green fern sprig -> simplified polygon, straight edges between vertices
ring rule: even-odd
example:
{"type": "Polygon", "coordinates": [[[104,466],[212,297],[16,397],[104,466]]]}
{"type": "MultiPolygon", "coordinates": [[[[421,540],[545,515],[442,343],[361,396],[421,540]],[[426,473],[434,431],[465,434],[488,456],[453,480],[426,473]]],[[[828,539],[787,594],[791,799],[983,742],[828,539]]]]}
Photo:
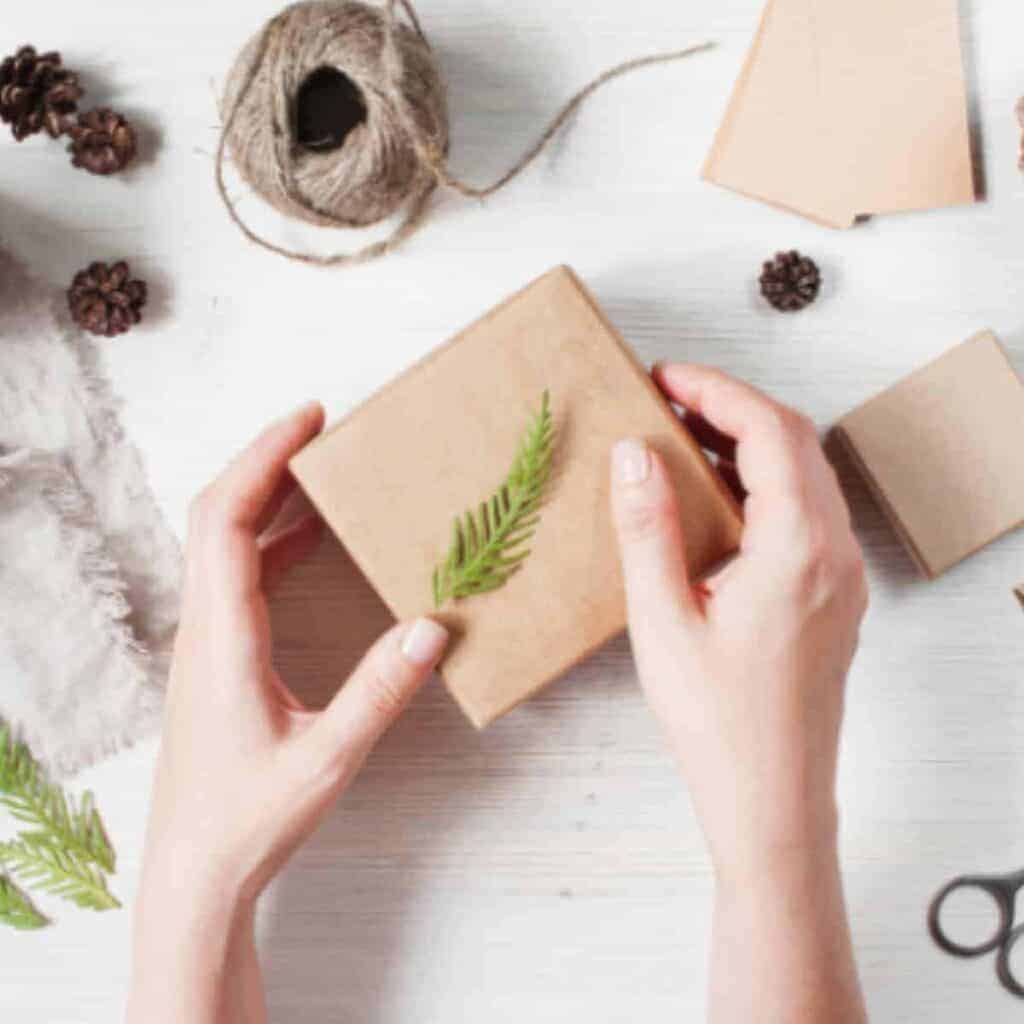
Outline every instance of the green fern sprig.
{"type": "Polygon", "coordinates": [[[540,519],[539,510],[550,473],[555,436],[548,391],[544,391],[540,409],[525,434],[511,468],[504,482],[489,499],[481,504],[475,515],[471,510],[454,521],[452,539],[445,561],[433,570],[432,585],[435,606],[440,607],[450,598],[458,599],[494,590],[502,586],[520,567],[531,551],[524,546],[533,535],[540,519]]]}
{"type": "Polygon", "coordinates": [[[38,929],[46,926],[50,923],[34,906],[27,895],[10,880],[7,876],[0,874],[0,923],[5,924],[15,929],[24,931],[38,929]]]}
{"type": "Polygon", "coordinates": [[[44,838],[22,833],[16,840],[0,844],[0,862],[33,888],[64,898],[83,908],[101,911],[119,908],[122,904],[110,893],[104,874],[76,850],[59,848],[44,838]]]}
{"type": "Polygon", "coordinates": [[[116,859],[90,792],[86,792],[77,806],[74,797],[66,795],[60,787],[48,782],[25,744],[15,740],[9,726],[0,721],[0,806],[6,807],[18,822],[32,827],[32,831],[23,832],[22,836],[30,841],[45,840],[57,848],[64,849],[110,873],[115,871],[116,859]]]}

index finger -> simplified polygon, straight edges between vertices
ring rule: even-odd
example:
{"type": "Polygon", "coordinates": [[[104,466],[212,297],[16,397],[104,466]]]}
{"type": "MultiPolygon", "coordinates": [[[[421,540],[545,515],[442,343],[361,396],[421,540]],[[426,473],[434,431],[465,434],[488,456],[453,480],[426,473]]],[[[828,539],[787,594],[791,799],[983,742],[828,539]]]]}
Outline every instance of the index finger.
{"type": "Polygon", "coordinates": [[[212,577],[225,583],[230,591],[246,595],[258,589],[260,577],[260,555],[257,537],[293,485],[288,470],[288,460],[323,429],[324,413],[319,403],[310,403],[269,427],[247,448],[237,456],[224,472],[202,492],[193,504],[188,547],[208,569],[211,562],[225,569],[212,577]]]}
{"type": "Polygon", "coordinates": [[[755,389],[716,370],[692,365],[676,365],[657,368],[656,379],[668,396],[690,410],[701,414],[714,426],[737,440],[735,467],[748,494],[744,507],[746,525],[741,546],[746,553],[760,551],[776,562],[798,563],[823,543],[847,546],[851,541],[849,513],[835,475],[824,454],[813,422],[755,389]]]}
{"type": "Polygon", "coordinates": [[[206,513],[199,525],[217,528],[239,528],[255,534],[267,525],[268,513],[273,514],[283,484],[290,482],[287,463],[295,454],[319,433],[323,426],[325,412],[317,401],[301,407],[288,416],[270,426],[242,451],[200,497],[198,510],[206,513]]]}
{"type": "Polygon", "coordinates": [[[812,435],[816,446],[817,437],[812,425],[803,417],[754,388],[715,369],[691,364],[664,364],[654,367],[654,378],[664,393],[691,413],[701,416],[714,428],[736,441],[735,461],[744,486],[753,497],[783,499],[799,493],[804,469],[802,442],[812,435]]]}

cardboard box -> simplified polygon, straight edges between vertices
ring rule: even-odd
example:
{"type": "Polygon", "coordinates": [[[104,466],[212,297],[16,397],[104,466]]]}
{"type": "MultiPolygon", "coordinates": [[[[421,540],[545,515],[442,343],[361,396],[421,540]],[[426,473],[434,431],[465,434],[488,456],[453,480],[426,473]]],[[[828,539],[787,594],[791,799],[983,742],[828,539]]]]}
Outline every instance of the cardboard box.
{"type": "Polygon", "coordinates": [[[1020,454],[1024,434],[1024,387],[995,335],[987,330],[958,346],[844,417],[837,428],[879,501],[922,571],[931,579],[1024,522],[1024,461],[1020,454]]]}
{"type": "Polygon", "coordinates": [[[291,470],[374,587],[398,618],[432,614],[431,573],[447,552],[453,518],[489,497],[505,478],[524,431],[548,388],[557,431],[554,468],[530,555],[518,573],[500,590],[448,604],[439,616],[452,630],[456,640],[440,671],[455,698],[474,725],[485,726],[573,666],[625,627],[624,593],[609,509],[609,449],[622,436],[643,436],[666,458],[679,490],[689,563],[699,576],[737,548],[741,525],[737,505],[704,455],[572,271],[563,266],[546,274],[386,387],[296,456],[291,470]]]}
{"type": "Polygon", "coordinates": [[[702,173],[706,180],[803,215],[828,227],[849,228],[859,216],[971,203],[975,196],[957,0],[770,0],[702,173]]]}

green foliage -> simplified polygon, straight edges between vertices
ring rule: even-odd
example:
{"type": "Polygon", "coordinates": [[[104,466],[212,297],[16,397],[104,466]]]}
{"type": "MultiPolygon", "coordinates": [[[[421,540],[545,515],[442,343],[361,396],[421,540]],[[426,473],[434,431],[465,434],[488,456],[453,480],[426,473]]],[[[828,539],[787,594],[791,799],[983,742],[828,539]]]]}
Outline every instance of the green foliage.
{"type": "Polygon", "coordinates": [[[25,931],[43,928],[49,923],[45,917],[37,911],[26,894],[4,875],[0,874],[0,923],[5,924],[15,929],[25,931]]]}
{"type": "Polygon", "coordinates": [[[531,551],[524,546],[533,535],[540,519],[539,510],[550,473],[555,435],[549,402],[549,393],[544,391],[541,407],[525,434],[511,468],[503,484],[475,513],[469,511],[454,521],[452,540],[445,561],[433,571],[432,584],[435,607],[440,607],[450,598],[458,599],[494,590],[502,586],[520,567],[531,551]]]}
{"type": "Polygon", "coordinates": [[[6,807],[17,821],[33,828],[23,833],[24,838],[46,840],[58,848],[65,849],[111,873],[115,870],[115,854],[108,840],[91,793],[85,793],[79,805],[58,786],[47,781],[25,744],[15,740],[8,726],[0,721],[0,806],[6,807]]]}
{"type": "MultiPolygon", "coordinates": [[[[0,843],[0,866],[4,866],[32,888],[68,899],[80,907],[105,911],[121,906],[109,890],[105,872],[114,872],[116,859],[90,792],[77,801],[47,779],[25,744],[15,739],[10,727],[0,720],[0,807],[5,807],[16,821],[26,826],[12,842],[0,843]]],[[[40,927],[47,922],[12,882],[0,874],[0,922],[19,928],[40,927]]]]}
{"type": "Polygon", "coordinates": [[[0,862],[34,888],[66,899],[83,908],[100,911],[120,908],[120,902],[110,893],[104,874],[75,850],[59,848],[46,839],[23,833],[16,840],[0,844],[0,862]]]}

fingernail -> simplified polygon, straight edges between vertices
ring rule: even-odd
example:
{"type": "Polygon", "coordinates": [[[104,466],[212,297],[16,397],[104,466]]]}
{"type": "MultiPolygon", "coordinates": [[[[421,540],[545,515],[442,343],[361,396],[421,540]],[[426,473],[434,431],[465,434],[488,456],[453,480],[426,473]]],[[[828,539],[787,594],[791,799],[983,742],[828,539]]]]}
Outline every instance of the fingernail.
{"type": "Polygon", "coordinates": [[[650,472],[651,461],[649,452],[645,444],[636,439],[629,438],[619,441],[614,447],[612,457],[614,472],[619,482],[626,484],[638,484],[646,480],[650,472]]]}
{"type": "Polygon", "coordinates": [[[322,410],[322,405],[320,401],[316,400],[312,400],[303,403],[296,407],[286,419],[304,417],[322,410]]]}
{"type": "Polygon", "coordinates": [[[433,665],[439,660],[448,643],[448,631],[438,623],[428,618],[422,618],[415,621],[406,634],[401,645],[402,655],[410,662],[419,666],[433,665]]]}

